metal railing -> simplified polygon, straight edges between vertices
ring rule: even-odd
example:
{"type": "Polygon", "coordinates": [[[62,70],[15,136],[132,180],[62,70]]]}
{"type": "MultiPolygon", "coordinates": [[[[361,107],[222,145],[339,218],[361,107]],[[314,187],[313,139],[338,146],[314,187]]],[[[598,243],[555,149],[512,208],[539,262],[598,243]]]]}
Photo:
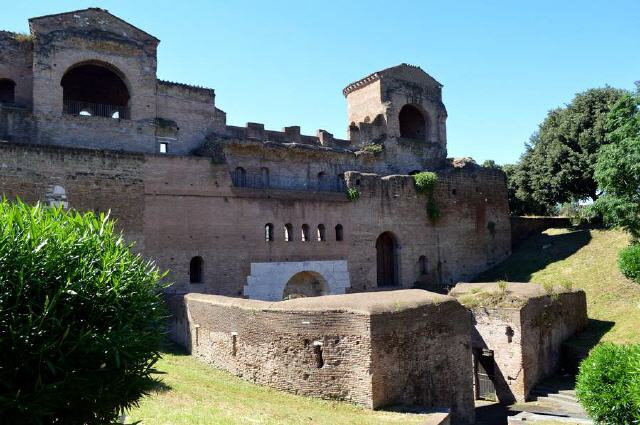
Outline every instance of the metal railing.
{"type": "Polygon", "coordinates": [[[346,189],[346,184],[343,177],[327,178],[319,180],[312,180],[291,176],[266,175],[262,173],[240,172],[237,170],[231,173],[234,186],[261,189],[265,189],[270,188],[284,190],[312,191],[331,192],[344,192],[346,189]]]}
{"type": "Polygon", "coordinates": [[[129,112],[127,106],[103,104],[89,102],[70,100],[64,100],[63,105],[63,110],[65,114],[80,116],[97,116],[118,119],[129,119],[129,112]]]}

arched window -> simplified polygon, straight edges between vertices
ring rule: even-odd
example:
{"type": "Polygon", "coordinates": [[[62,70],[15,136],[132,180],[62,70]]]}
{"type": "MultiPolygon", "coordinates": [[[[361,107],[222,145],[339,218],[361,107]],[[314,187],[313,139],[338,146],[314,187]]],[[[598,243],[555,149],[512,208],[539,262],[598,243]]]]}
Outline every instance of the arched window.
{"type": "Polygon", "coordinates": [[[270,180],[269,169],[266,167],[262,167],[261,170],[261,184],[263,188],[268,188],[270,185],[270,180]]]}
{"type": "Polygon", "coordinates": [[[319,224],[317,228],[317,240],[320,241],[324,241],[326,240],[326,236],[325,227],[323,224],[319,224]]]}
{"type": "Polygon", "coordinates": [[[269,223],[268,222],[265,226],[265,241],[269,242],[274,240],[274,228],[273,224],[269,223]]]}
{"type": "Polygon", "coordinates": [[[328,177],[326,173],[324,172],[319,172],[317,175],[317,190],[321,191],[325,191],[329,189],[328,186],[328,177]]]}
{"type": "Polygon", "coordinates": [[[400,135],[401,137],[419,140],[426,140],[427,136],[427,124],[425,118],[419,109],[412,105],[405,105],[400,111],[399,115],[400,135]]]}
{"type": "Polygon", "coordinates": [[[301,228],[301,239],[303,242],[307,242],[310,240],[309,235],[309,225],[307,224],[303,224],[301,228]]]}
{"type": "Polygon", "coordinates": [[[189,272],[190,278],[190,283],[203,283],[203,260],[201,256],[196,256],[191,259],[189,272]]]}
{"type": "Polygon", "coordinates": [[[63,91],[64,113],[75,115],[96,116],[121,119],[128,119],[128,111],[130,96],[128,89],[123,79],[107,64],[97,64],[91,63],[73,67],[66,72],[61,81],[63,91]]]}
{"type": "Polygon", "coordinates": [[[335,237],[336,241],[343,241],[343,227],[341,224],[337,224],[335,227],[335,237]]]}
{"type": "Polygon", "coordinates": [[[284,233],[285,241],[290,242],[293,240],[293,228],[292,224],[288,223],[284,225],[284,233]]]}
{"type": "Polygon", "coordinates": [[[245,169],[241,167],[237,167],[234,172],[234,185],[237,187],[246,187],[246,171],[245,169]]]}
{"type": "Polygon", "coordinates": [[[0,103],[4,103],[11,104],[15,102],[15,82],[9,79],[0,79],[0,103]]]}
{"type": "Polygon", "coordinates": [[[422,255],[421,257],[420,255],[418,262],[419,274],[423,276],[428,274],[428,267],[427,260],[426,256],[422,255]]]}

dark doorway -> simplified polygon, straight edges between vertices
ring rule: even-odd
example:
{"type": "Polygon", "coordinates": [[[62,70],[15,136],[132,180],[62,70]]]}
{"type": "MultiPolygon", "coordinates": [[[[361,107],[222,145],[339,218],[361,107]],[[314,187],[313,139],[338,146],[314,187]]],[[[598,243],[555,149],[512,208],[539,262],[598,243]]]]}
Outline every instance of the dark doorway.
{"type": "Polygon", "coordinates": [[[62,79],[64,112],[72,115],[95,116],[124,119],[128,119],[128,107],[130,96],[127,87],[121,78],[114,72],[106,67],[95,64],[85,64],[69,69],[62,79]]]}
{"type": "Polygon", "coordinates": [[[196,256],[191,259],[190,264],[190,283],[203,283],[203,260],[201,256],[196,256]]]}
{"type": "Polygon", "coordinates": [[[400,111],[399,115],[400,133],[400,137],[419,140],[426,140],[427,133],[426,122],[424,116],[415,106],[409,105],[405,105],[400,111]]]}
{"type": "Polygon", "coordinates": [[[11,104],[15,102],[15,82],[9,79],[0,79],[0,103],[4,103],[11,104]]]}
{"type": "Polygon", "coordinates": [[[378,238],[376,242],[377,262],[377,287],[396,286],[397,284],[397,244],[394,236],[389,232],[383,232],[378,238]]]}
{"type": "Polygon", "coordinates": [[[495,364],[493,350],[483,349],[484,350],[474,349],[473,353],[474,361],[475,382],[476,392],[476,398],[492,401],[498,401],[494,382],[495,370],[495,364]]]}

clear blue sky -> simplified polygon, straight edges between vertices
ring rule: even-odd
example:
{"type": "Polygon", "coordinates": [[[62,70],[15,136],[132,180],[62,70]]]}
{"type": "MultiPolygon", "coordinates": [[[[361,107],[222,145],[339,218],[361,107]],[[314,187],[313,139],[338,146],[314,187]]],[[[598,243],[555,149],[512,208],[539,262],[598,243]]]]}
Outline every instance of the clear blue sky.
{"type": "Polygon", "coordinates": [[[605,85],[630,89],[640,77],[640,0],[431,1],[422,0],[280,1],[215,1],[117,0],[105,1],[27,0],[3,8],[0,23],[2,29],[25,32],[29,29],[26,18],[94,6],[101,7],[160,38],[158,76],[163,79],[207,86],[215,89],[217,106],[227,112],[228,124],[242,125],[248,121],[264,123],[267,128],[277,129],[298,124],[307,135],[322,127],[340,137],[346,137],[346,104],[341,92],[345,85],[374,71],[404,62],[419,65],[444,85],[444,101],[448,111],[448,156],[471,156],[480,161],[491,158],[500,163],[517,161],[525,143],[549,109],[568,103],[576,92],[605,85]]]}

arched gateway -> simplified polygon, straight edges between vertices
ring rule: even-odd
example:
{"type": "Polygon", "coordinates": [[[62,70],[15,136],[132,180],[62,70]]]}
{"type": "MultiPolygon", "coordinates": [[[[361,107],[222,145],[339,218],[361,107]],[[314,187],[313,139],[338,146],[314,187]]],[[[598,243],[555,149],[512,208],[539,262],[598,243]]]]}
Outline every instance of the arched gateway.
{"type": "Polygon", "coordinates": [[[280,301],[287,298],[343,294],[350,285],[348,269],[346,260],[329,261],[276,262],[251,263],[251,271],[244,289],[244,297],[268,301],[280,301]]]}

